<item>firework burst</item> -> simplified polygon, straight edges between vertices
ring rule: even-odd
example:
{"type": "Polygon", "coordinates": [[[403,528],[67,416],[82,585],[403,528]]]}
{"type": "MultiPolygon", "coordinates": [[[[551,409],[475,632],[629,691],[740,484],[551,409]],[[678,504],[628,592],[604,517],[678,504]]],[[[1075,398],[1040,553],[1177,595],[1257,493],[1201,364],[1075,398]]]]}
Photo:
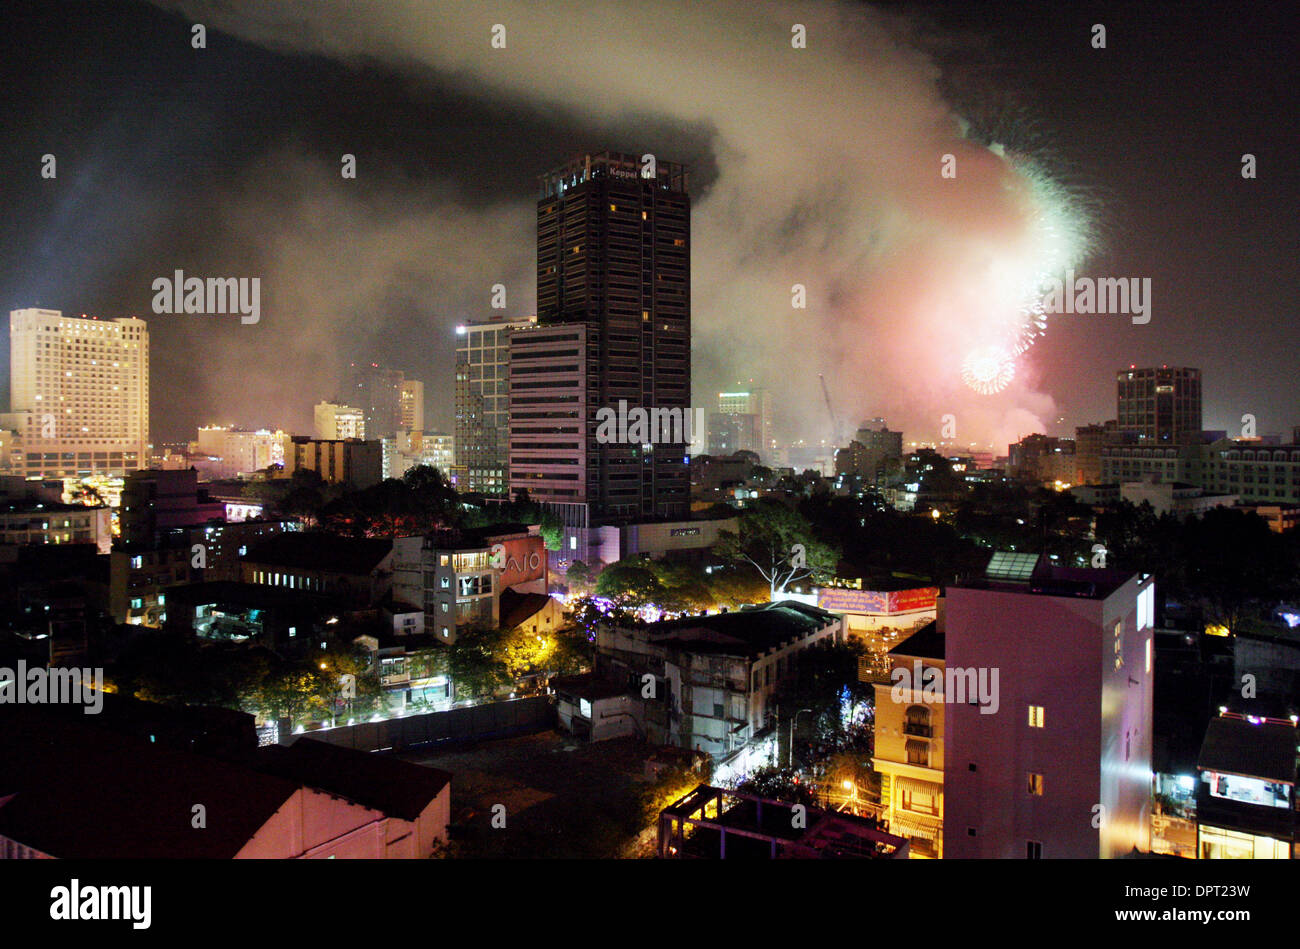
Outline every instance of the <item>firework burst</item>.
{"type": "Polygon", "coordinates": [[[996,346],[984,346],[971,351],[964,360],[961,370],[963,382],[975,392],[985,395],[992,395],[1002,390],[1011,382],[1015,375],[1015,365],[1014,356],[1008,351],[996,346]]]}
{"type": "Polygon", "coordinates": [[[991,253],[987,277],[991,305],[981,320],[979,338],[967,355],[961,369],[964,384],[982,394],[992,394],[1006,387],[1015,376],[1015,360],[1045,334],[1050,320],[1045,296],[1051,280],[1061,280],[1066,270],[1079,264],[1093,245],[1092,219],[1077,191],[1053,176],[1044,163],[1022,153],[1008,151],[996,143],[988,148],[1004,160],[1012,174],[1008,184],[1023,208],[1024,227],[1020,239],[991,253]]]}

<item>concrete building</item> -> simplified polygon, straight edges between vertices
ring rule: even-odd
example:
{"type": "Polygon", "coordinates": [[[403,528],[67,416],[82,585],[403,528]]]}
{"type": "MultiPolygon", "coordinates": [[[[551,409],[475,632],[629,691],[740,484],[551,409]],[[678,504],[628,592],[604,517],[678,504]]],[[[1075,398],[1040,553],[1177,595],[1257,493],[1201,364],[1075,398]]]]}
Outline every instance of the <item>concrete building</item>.
{"type": "Polygon", "coordinates": [[[556,696],[556,711],[560,727],[583,741],[600,741],[623,737],[638,737],[646,735],[643,719],[644,704],[627,684],[611,681],[592,675],[556,677],[549,683],[556,696]]]}
{"type": "Polygon", "coordinates": [[[460,628],[477,623],[495,628],[501,623],[501,595],[506,589],[521,593],[545,594],[547,585],[547,560],[544,539],[525,526],[515,527],[507,526],[477,531],[439,532],[426,536],[402,537],[393,540],[393,598],[420,608],[425,612],[425,626],[440,642],[454,643],[460,628]]]}
{"type": "Polygon", "coordinates": [[[701,785],[662,811],[658,823],[658,857],[668,859],[907,859],[910,847],[906,839],[876,829],[872,820],[817,807],[805,807],[800,814],[788,803],[723,788],[701,785]]]}
{"type": "Polygon", "coordinates": [[[401,478],[411,468],[422,464],[437,468],[449,481],[453,474],[454,441],[452,436],[443,433],[399,430],[393,437],[381,439],[382,453],[382,479],[401,478]]]}
{"type": "Polygon", "coordinates": [[[450,813],[450,775],[438,770],[302,738],[289,747],[264,748],[251,762],[243,763],[192,753],[63,717],[6,712],[29,727],[0,728],[0,754],[6,762],[6,796],[0,799],[0,858],[55,859],[428,859],[446,839],[450,813]],[[207,826],[198,832],[192,824],[195,803],[202,803],[207,826]]]}
{"type": "Polygon", "coordinates": [[[509,483],[509,344],[511,332],[536,326],[536,316],[514,320],[503,317],[468,322],[456,328],[454,460],[456,483],[458,490],[494,495],[506,494],[509,483]]]}
{"type": "Polygon", "coordinates": [[[333,596],[355,609],[365,609],[378,605],[392,590],[394,553],[393,541],[382,538],[349,538],[321,532],[294,532],[269,537],[253,545],[241,562],[241,578],[244,583],[260,584],[333,596]]]}
{"type": "Polygon", "coordinates": [[[21,453],[15,473],[33,477],[122,476],[149,464],[149,333],[144,321],[137,319],[104,320],[64,317],[60,311],[30,308],[10,312],[10,413],[0,418],[0,428],[14,432],[21,453]]]}
{"type": "Polygon", "coordinates": [[[1199,478],[1192,481],[1209,492],[1234,494],[1245,503],[1300,504],[1300,444],[1266,446],[1260,440],[1223,438],[1201,448],[1202,465],[1199,478]]]}
{"type": "Polygon", "coordinates": [[[0,545],[94,544],[100,554],[108,554],[112,544],[111,511],[107,506],[89,507],[45,501],[0,501],[0,545]]]}
{"type": "Polygon", "coordinates": [[[286,447],[290,442],[290,436],[286,432],[265,430],[250,431],[218,426],[198,428],[196,441],[190,444],[188,462],[183,467],[194,466],[205,480],[215,480],[245,477],[273,466],[284,466],[286,456],[286,447]]]}
{"type": "Polygon", "coordinates": [[[1102,483],[1108,484],[1137,481],[1154,475],[1164,482],[1177,482],[1199,485],[1201,480],[1202,450],[1195,446],[1183,446],[1127,443],[1123,444],[1105,444],[1102,449],[1102,483]]]}
{"type": "Polygon", "coordinates": [[[424,383],[420,381],[411,379],[403,379],[399,391],[400,410],[399,415],[399,427],[404,430],[411,431],[424,431],[424,383]]]}
{"type": "Polygon", "coordinates": [[[848,469],[860,476],[866,484],[877,485],[883,483],[890,473],[900,469],[902,456],[902,432],[889,430],[883,418],[876,418],[862,423],[855,434],[847,462],[848,469]],[[855,450],[853,443],[860,447],[855,450]]]}
{"type": "Polygon", "coordinates": [[[946,676],[998,673],[994,705],[966,704],[946,695],[944,854],[950,858],[1112,858],[1150,849],[1154,580],[1120,571],[1060,568],[1032,554],[997,553],[990,562],[984,578],[948,586],[946,597],[946,676]]]}
{"type": "Polygon", "coordinates": [[[316,471],[326,483],[344,483],[356,489],[364,489],[382,481],[382,447],[380,441],[363,441],[355,439],[335,440],[312,439],[305,436],[293,436],[286,457],[284,476],[291,476],[295,470],[304,469],[316,471]]]}
{"type": "Polygon", "coordinates": [[[1297,730],[1294,721],[1265,719],[1228,713],[1210,721],[1198,758],[1197,823],[1197,851],[1199,859],[1295,859],[1296,837],[1297,730]]]}
{"type": "Polygon", "coordinates": [[[344,402],[360,408],[363,412],[366,437],[373,441],[393,435],[402,426],[401,422],[403,411],[402,392],[405,381],[403,371],[382,367],[375,363],[352,363],[349,369],[350,385],[344,402]]]}
{"type": "Polygon", "coordinates": [[[769,461],[774,447],[771,395],[767,389],[758,388],[741,391],[718,393],[717,411],[710,415],[708,452],[712,455],[731,455],[738,451],[750,451],[769,461]]]}
{"type": "Polygon", "coordinates": [[[885,682],[875,682],[875,740],[872,768],[881,778],[881,816],[890,832],[908,839],[913,858],[943,858],[945,703],[924,694],[927,681],[945,682],[945,635],[933,621],[889,651],[885,682]],[[905,680],[910,688],[899,688],[905,680]]]}
{"type": "Polygon", "coordinates": [[[1048,436],[1041,434],[1032,434],[1009,446],[1008,460],[1008,471],[1012,476],[1025,481],[1052,487],[1073,485],[1078,482],[1079,474],[1075,451],[1076,446],[1073,440],[1048,436]]]}
{"type": "Polygon", "coordinates": [[[1153,475],[1142,481],[1120,484],[1120,495],[1123,500],[1135,505],[1150,504],[1156,516],[1171,513],[1181,520],[1189,516],[1198,516],[1216,507],[1232,507],[1238,499],[1233,495],[1208,495],[1194,485],[1156,480],[1157,476],[1153,475]]]}
{"type": "Polygon", "coordinates": [[[128,547],[150,548],[159,545],[167,535],[191,527],[224,521],[225,503],[210,497],[206,489],[199,487],[197,471],[191,470],[171,470],[149,469],[129,474],[123,487],[119,512],[120,537],[122,544],[128,547]]]}
{"type": "Polygon", "coordinates": [[[1102,449],[1106,446],[1107,435],[1106,426],[1097,424],[1075,427],[1075,462],[1077,469],[1077,475],[1072,484],[1092,485],[1102,483],[1103,479],[1102,464],[1102,449]]]}
{"type": "Polygon", "coordinates": [[[690,416],[690,198],[686,167],[662,159],[644,170],[639,156],[605,152],[585,155],[542,177],[537,210],[538,329],[512,335],[510,372],[511,490],[528,489],[530,496],[552,503],[574,534],[593,526],[685,517],[689,511],[688,439],[683,431],[660,433],[658,438],[598,438],[598,412],[622,407],[690,416]]]}
{"type": "Polygon", "coordinates": [[[364,410],[358,407],[331,402],[322,402],[315,405],[313,411],[314,418],[313,437],[320,440],[365,439],[366,435],[364,410]]]}
{"type": "Polygon", "coordinates": [[[1202,394],[1200,369],[1163,366],[1139,369],[1134,367],[1117,371],[1117,426],[1119,430],[1136,434],[1139,444],[1178,446],[1196,438],[1202,430],[1202,394]]]}
{"type": "Polygon", "coordinates": [[[843,621],[837,616],[807,605],[787,601],[731,612],[661,622],[633,628],[601,627],[597,633],[596,672],[607,679],[635,684],[639,695],[649,676],[654,680],[653,698],[645,700],[644,720],[648,741],[706,752],[723,764],[740,754],[756,751],[749,744],[775,719],[771,699],[779,684],[793,673],[796,654],[821,642],[835,642],[843,639],[843,621]]]}

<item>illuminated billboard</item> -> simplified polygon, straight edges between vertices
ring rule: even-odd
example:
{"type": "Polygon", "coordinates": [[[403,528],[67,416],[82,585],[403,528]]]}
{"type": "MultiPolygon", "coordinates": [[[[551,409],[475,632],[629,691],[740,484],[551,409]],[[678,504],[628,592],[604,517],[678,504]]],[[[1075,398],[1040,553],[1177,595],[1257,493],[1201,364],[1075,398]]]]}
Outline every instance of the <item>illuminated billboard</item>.
{"type": "Polygon", "coordinates": [[[817,604],[819,608],[832,612],[842,613],[888,615],[935,609],[939,590],[933,586],[893,591],[880,591],[827,588],[819,588],[817,604]]]}

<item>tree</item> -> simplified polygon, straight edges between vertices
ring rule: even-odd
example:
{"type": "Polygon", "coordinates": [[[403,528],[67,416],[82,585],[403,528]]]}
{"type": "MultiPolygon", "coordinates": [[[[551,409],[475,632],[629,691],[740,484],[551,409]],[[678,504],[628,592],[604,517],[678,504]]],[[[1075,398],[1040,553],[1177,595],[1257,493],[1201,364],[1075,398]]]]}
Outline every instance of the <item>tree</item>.
{"type": "Polygon", "coordinates": [[[1232,633],[1262,605],[1277,602],[1279,591],[1294,573],[1294,564],[1286,564],[1284,543],[1281,536],[1271,531],[1265,521],[1256,514],[1228,508],[1214,508],[1199,518],[1189,518],[1184,525],[1183,562],[1186,566],[1189,592],[1201,602],[1207,619],[1232,633]]]}
{"type": "Polygon", "coordinates": [[[568,585],[570,594],[574,594],[580,591],[589,589],[592,585],[594,572],[585,562],[578,560],[570,564],[565,574],[565,579],[568,585]]]}
{"type": "Polygon", "coordinates": [[[739,519],[738,532],[722,532],[715,551],[722,558],[751,564],[769,585],[769,598],[776,601],[791,583],[833,573],[836,566],[836,552],[814,536],[811,525],[803,516],[779,503],[765,500],[746,510],[739,519]]]}
{"type": "Polygon", "coordinates": [[[874,688],[859,680],[859,664],[868,651],[862,642],[853,640],[843,643],[821,643],[796,653],[794,674],[783,682],[774,697],[785,719],[792,720],[796,710],[809,709],[809,718],[800,718],[800,725],[811,726],[813,757],[819,759],[848,748],[869,748],[871,731],[867,711],[874,702],[874,688]]]}
{"type": "Polygon", "coordinates": [[[649,564],[648,560],[627,558],[605,567],[597,581],[595,591],[597,595],[611,600],[619,606],[637,608],[660,602],[664,591],[649,564]]]}
{"type": "Polygon", "coordinates": [[[474,624],[458,628],[456,641],[448,647],[448,669],[458,695],[466,695],[475,698],[492,696],[500,689],[510,684],[512,679],[504,656],[506,631],[484,624],[474,624]]]}

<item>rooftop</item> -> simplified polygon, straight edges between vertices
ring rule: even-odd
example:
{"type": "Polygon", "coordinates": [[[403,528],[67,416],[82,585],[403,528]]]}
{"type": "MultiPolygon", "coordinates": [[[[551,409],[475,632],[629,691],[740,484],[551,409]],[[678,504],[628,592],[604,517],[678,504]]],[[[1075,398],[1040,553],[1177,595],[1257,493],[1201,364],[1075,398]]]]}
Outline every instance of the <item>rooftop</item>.
{"type": "Polygon", "coordinates": [[[500,624],[503,629],[513,629],[524,623],[547,607],[553,600],[549,595],[541,593],[520,593],[507,588],[500,592],[500,624]]]}
{"type": "Polygon", "coordinates": [[[63,716],[44,715],[30,707],[8,706],[0,715],[0,759],[5,766],[0,774],[0,834],[58,858],[165,858],[232,859],[299,788],[296,783],[217,759],[170,748],[63,716]],[[197,832],[191,825],[193,805],[202,802],[206,808],[207,828],[197,832]]]}
{"type": "Polygon", "coordinates": [[[1115,569],[1099,569],[1056,566],[1045,555],[1007,551],[996,551],[991,557],[983,577],[965,580],[950,585],[955,589],[985,589],[1036,594],[1057,597],[1075,597],[1105,600],[1134,576],[1133,572],[1115,569]]]}
{"type": "Polygon", "coordinates": [[[897,644],[889,651],[889,655],[903,656],[924,659],[945,660],[945,635],[939,631],[937,621],[931,621],[919,630],[897,644]]]}
{"type": "Polygon", "coordinates": [[[689,617],[649,624],[643,631],[652,641],[689,651],[735,655],[757,655],[796,638],[801,638],[838,621],[837,615],[812,606],[788,600],[722,613],[689,617]]]}
{"type": "Polygon", "coordinates": [[[1257,725],[1240,718],[1218,717],[1210,721],[1197,761],[1199,768],[1295,784],[1297,774],[1297,730],[1294,726],[1263,723],[1257,725]]]}
{"type": "Polygon", "coordinates": [[[318,570],[354,575],[370,574],[392,550],[391,539],[349,538],[323,532],[288,532],[269,537],[251,547],[245,560],[254,563],[301,569],[318,570]]]}
{"type": "Polygon", "coordinates": [[[394,817],[414,821],[452,780],[450,772],[414,764],[392,757],[346,748],[304,737],[287,746],[273,745],[259,749],[256,767],[258,771],[330,793],[394,817]]]}

